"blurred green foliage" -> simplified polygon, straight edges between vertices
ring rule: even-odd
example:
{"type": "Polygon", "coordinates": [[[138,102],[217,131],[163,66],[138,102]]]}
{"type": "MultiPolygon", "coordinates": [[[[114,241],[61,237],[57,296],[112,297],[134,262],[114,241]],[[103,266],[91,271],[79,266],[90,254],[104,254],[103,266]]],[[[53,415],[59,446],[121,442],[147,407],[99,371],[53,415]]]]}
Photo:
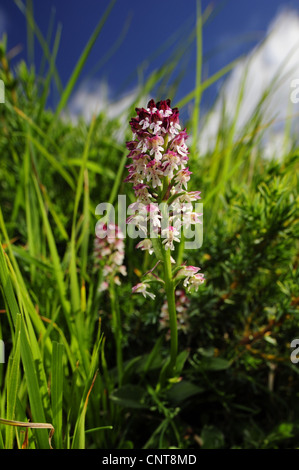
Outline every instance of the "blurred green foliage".
{"type": "MultiPolygon", "coordinates": [[[[162,389],[156,388],[160,370],[168,353],[167,331],[160,328],[160,312],[165,297],[160,291],[154,301],[131,295],[131,288],[151,266],[151,260],[135,248],[135,240],[126,238],[126,262],[128,274],[114,290],[123,325],[124,376],[120,387],[117,379],[115,347],[111,322],[111,300],[108,292],[98,293],[100,273],[93,269],[93,245],[96,204],[109,201],[116,205],[118,194],[126,194],[128,203],[132,201],[131,188],[124,184],[126,157],[125,141],[131,138],[119,119],[109,119],[105,113],[95,116],[91,123],[80,120],[74,123],[43,107],[35,70],[22,62],[14,72],[10,69],[3,40],[0,52],[0,77],[6,85],[6,104],[0,106],[0,241],[3,250],[2,279],[10,278],[12,284],[1,285],[0,314],[0,335],[5,341],[8,364],[0,365],[0,415],[5,419],[12,397],[8,381],[12,376],[19,385],[13,408],[15,420],[37,419],[38,410],[32,411],[32,396],[24,351],[31,351],[39,385],[49,396],[40,396],[45,419],[62,427],[53,437],[55,447],[118,448],[297,448],[299,435],[298,375],[299,365],[290,361],[290,342],[299,335],[298,181],[299,153],[295,144],[278,160],[265,160],[260,142],[260,112],[255,113],[237,141],[234,137],[234,124],[224,120],[214,151],[199,156],[196,147],[192,149],[190,164],[193,174],[192,189],[201,190],[204,210],[204,240],[201,249],[183,252],[183,261],[190,265],[200,266],[207,279],[196,294],[190,295],[188,331],[180,332],[177,370],[182,378],[179,383],[169,383],[162,389]],[[19,353],[13,309],[16,304],[21,313],[28,336],[33,342],[19,353]],[[13,374],[17,369],[15,360],[20,360],[20,372],[13,374]],[[78,208],[74,214],[74,202],[78,194],[78,208]],[[79,311],[75,309],[77,298],[80,303],[79,311]],[[52,381],[54,389],[44,387],[52,381]]],[[[44,440],[31,430],[27,446],[37,448],[44,444],[44,440]]],[[[0,426],[0,447],[11,446],[11,438],[0,426]]],[[[20,447],[25,439],[22,433],[16,430],[13,445],[20,447]]],[[[192,119],[186,123],[187,129],[193,125],[192,119]]],[[[127,118],[131,117],[132,109],[127,109],[127,118]]]]}

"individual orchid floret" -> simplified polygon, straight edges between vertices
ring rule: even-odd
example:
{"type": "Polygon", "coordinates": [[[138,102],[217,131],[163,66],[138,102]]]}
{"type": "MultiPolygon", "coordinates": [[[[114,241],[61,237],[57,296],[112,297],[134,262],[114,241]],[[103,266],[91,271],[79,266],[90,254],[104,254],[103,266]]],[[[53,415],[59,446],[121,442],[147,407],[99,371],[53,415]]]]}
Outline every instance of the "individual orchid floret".
{"type": "Polygon", "coordinates": [[[157,121],[153,121],[150,125],[150,129],[152,130],[153,134],[158,134],[161,130],[161,126],[163,122],[164,121],[159,120],[157,121]]]}
{"type": "Polygon", "coordinates": [[[188,292],[194,291],[197,292],[199,286],[203,284],[205,280],[204,276],[205,275],[201,273],[197,273],[189,278],[187,289],[188,292]]]}
{"type": "Polygon", "coordinates": [[[143,120],[142,118],[139,122],[139,125],[142,126],[142,130],[146,130],[147,128],[151,126],[151,125],[150,121],[149,116],[145,116],[143,120]]]}
{"type": "Polygon", "coordinates": [[[154,252],[151,240],[149,239],[145,239],[141,241],[136,245],[136,248],[141,249],[143,251],[147,251],[150,253],[148,254],[153,254],[154,252]]]}
{"type": "Polygon", "coordinates": [[[135,226],[142,232],[143,232],[144,236],[147,236],[147,215],[146,206],[143,204],[139,202],[135,202],[135,203],[129,205],[128,210],[131,212],[135,212],[127,218],[126,222],[127,224],[131,224],[135,226]]]}
{"type": "Polygon", "coordinates": [[[197,273],[200,269],[199,267],[193,266],[182,266],[177,272],[175,276],[176,279],[185,279],[187,283],[189,279],[189,278],[197,273]]]}
{"type": "Polygon", "coordinates": [[[193,266],[182,266],[176,273],[175,277],[175,281],[179,282],[179,281],[183,280],[183,285],[187,290],[189,292],[198,290],[199,285],[203,284],[205,280],[204,275],[205,274],[199,273],[200,269],[199,267],[193,266]]]}
{"type": "Polygon", "coordinates": [[[111,223],[107,224],[108,223],[98,222],[96,226],[96,237],[99,239],[106,239],[110,244],[110,242],[114,243],[119,239],[123,239],[124,237],[121,231],[117,225],[111,223]]]}
{"type": "Polygon", "coordinates": [[[186,212],[183,216],[183,224],[186,229],[187,229],[192,225],[198,224],[198,223],[202,224],[202,221],[200,217],[204,214],[200,213],[194,212],[186,212]]]}
{"type": "Polygon", "coordinates": [[[119,274],[126,277],[126,267],[124,264],[125,247],[124,249],[124,237],[121,231],[117,225],[99,222],[96,227],[96,236],[94,242],[94,252],[93,252],[95,267],[97,269],[101,268],[104,279],[101,283],[99,290],[102,291],[108,290],[110,281],[120,285],[119,274]]]}
{"type": "Polygon", "coordinates": [[[172,226],[170,226],[162,230],[162,238],[164,237],[162,244],[164,244],[165,250],[169,249],[173,250],[174,249],[174,245],[173,243],[174,241],[178,242],[180,241],[178,237],[180,234],[176,227],[172,226]]]}
{"type": "Polygon", "coordinates": [[[148,287],[148,283],[144,282],[140,282],[142,283],[139,283],[132,288],[132,293],[139,293],[143,295],[146,299],[146,296],[148,296],[153,299],[155,299],[156,295],[151,292],[147,290],[149,286],[148,287]]]}
{"type": "Polygon", "coordinates": [[[135,186],[133,186],[133,189],[135,193],[136,198],[141,202],[144,203],[150,203],[152,199],[152,195],[151,195],[148,190],[150,186],[143,183],[140,183],[135,186]]]}
{"type": "Polygon", "coordinates": [[[181,129],[181,127],[179,123],[174,123],[176,122],[171,121],[169,125],[168,132],[172,137],[178,135],[181,129]]]}
{"type": "Polygon", "coordinates": [[[100,285],[99,290],[99,292],[103,292],[107,290],[108,290],[109,286],[109,283],[107,281],[103,281],[100,285]]]}
{"type": "Polygon", "coordinates": [[[164,146],[163,148],[164,142],[164,141],[163,137],[159,135],[156,135],[148,139],[148,145],[150,146],[150,150],[149,153],[152,157],[153,154],[156,160],[161,160],[162,158],[162,153],[160,152],[164,152],[164,146]]]}
{"type": "Polygon", "coordinates": [[[183,168],[183,169],[178,171],[175,178],[176,186],[176,190],[180,191],[184,188],[187,189],[187,184],[190,179],[190,174],[191,176],[192,172],[190,172],[188,168],[183,168]]]}
{"type": "Polygon", "coordinates": [[[185,193],[180,196],[180,202],[189,204],[197,200],[201,199],[201,195],[200,197],[201,192],[199,191],[191,191],[189,192],[183,192],[185,193]]]}
{"type": "Polygon", "coordinates": [[[153,188],[158,188],[156,187],[162,186],[162,178],[164,175],[161,164],[155,159],[149,162],[146,166],[147,171],[146,176],[147,182],[151,182],[153,188]]]}
{"type": "Polygon", "coordinates": [[[170,150],[174,151],[179,154],[182,159],[183,157],[183,161],[188,159],[187,154],[188,156],[188,148],[185,142],[188,136],[187,135],[186,131],[182,131],[175,136],[171,142],[169,146],[170,150]]]}
{"type": "Polygon", "coordinates": [[[161,222],[162,216],[160,211],[157,205],[153,204],[149,204],[146,206],[147,214],[147,220],[151,222],[151,223],[154,228],[161,227],[161,222]]]}
{"type": "Polygon", "coordinates": [[[175,170],[179,170],[179,166],[181,163],[181,159],[179,155],[173,151],[169,150],[164,154],[163,158],[162,167],[164,176],[166,176],[170,178],[173,178],[175,170]]]}

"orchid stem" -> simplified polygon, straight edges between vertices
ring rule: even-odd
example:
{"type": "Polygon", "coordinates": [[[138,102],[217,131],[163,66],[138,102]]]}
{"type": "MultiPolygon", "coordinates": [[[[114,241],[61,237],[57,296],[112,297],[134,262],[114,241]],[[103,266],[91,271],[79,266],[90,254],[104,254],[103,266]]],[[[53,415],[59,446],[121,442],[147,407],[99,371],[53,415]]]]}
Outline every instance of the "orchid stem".
{"type": "Polygon", "coordinates": [[[169,371],[170,374],[174,374],[178,349],[178,343],[177,320],[175,300],[175,288],[172,276],[171,259],[170,254],[170,250],[165,250],[164,255],[164,273],[165,289],[167,298],[169,317],[171,335],[171,339],[169,371]]]}

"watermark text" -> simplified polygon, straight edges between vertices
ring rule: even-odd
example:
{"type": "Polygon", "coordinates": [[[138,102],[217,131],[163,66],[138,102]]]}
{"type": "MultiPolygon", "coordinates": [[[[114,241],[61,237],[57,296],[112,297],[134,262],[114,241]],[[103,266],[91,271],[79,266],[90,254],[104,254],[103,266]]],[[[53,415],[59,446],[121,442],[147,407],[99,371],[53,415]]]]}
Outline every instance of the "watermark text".
{"type": "Polygon", "coordinates": [[[0,364],[3,363],[1,364],[5,363],[5,345],[3,340],[0,340],[0,364]]]}
{"type": "Polygon", "coordinates": [[[185,249],[197,249],[201,247],[203,242],[203,226],[201,217],[203,216],[203,204],[196,202],[194,206],[190,203],[179,203],[176,201],[172,204],[168,204],[164,202],[157,204],[153,203],[149,204],[145,204],[138,202],[126,206],[126,195],[119,195],[117,217],[115,207],[111,204],[107,202],[98,204],[95,211],[96,216],[102,216],[97,222],[95,228],[95,234],[99,237],[103,237],[107,236],[100,227],[104,224],[112,227],[109,230],[110,237],[113,237],[113,227],[118,226],[122,233],[124,238],[127,236],[132,239],[151,239],[161,237],[161,239],[169,237],[170,231],[179,240],[184,239],[185,245],[185,249]]]}
{"type": "Polygon", "coordinates": [[[3,80],[0,80],[0,103],[5,103],[5,86],[3,80]]]}
{"type": "Polygon", "coordinates": [[[299,361],[299,339],[293,339],[290,345],[291,348],[295,348],[294,349],[291,353],[290,357],[291,361],[293,364],[297,364],[299,361]]]}

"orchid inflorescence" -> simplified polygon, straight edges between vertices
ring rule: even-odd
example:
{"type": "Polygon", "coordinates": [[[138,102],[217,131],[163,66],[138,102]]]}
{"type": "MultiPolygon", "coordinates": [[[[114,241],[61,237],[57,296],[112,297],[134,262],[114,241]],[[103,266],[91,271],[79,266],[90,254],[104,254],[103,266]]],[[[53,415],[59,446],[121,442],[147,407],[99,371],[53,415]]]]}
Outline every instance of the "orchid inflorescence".
{"type": "MultiPolygon", "coordinates": [[[[148,104],[147,108],[136,108],[137,117],[131,119],[130,124],[133,134],[133,140],[126,142],[131,162],[127,167],[129,173],[125,181],[133,184],[136,201],[128,207],[132,213],[127,220],[127,224],[134,224],[138,229],[142,239],[137,245],[138,248],[151,254],[155,253],[158,259],[163,260],[163,255],[159,254],[159,248],[174,251],[175,243],[179,243],[181,231],[201,222],[200,213],[194,212],[192,203],[200,199],[200,191],[187,191],[187,186],[191,173],[188,166],[188,148],[186,144],[187,136],[186,130],[182,130],[179,120],[179,112],[177,108],[171,108],[169,100],[156,102],[152,99],[148,104]],[[150,225],[150,237],[148,235],[150,225]]],[[[197,290],[199,285],[204,282],[204,275],[199,272],[200,268],[192,266],[182,266],[176,270],[174,279],[178,282],[184,278],[184,286],[189,293],[192,289],[197,290]]],[[[133,292],[154,298],[154,294],[150,293],[148,279],[133,287],[133,292]]],[[[173,257],[170,262],[174,263],[173,257]]]]}

